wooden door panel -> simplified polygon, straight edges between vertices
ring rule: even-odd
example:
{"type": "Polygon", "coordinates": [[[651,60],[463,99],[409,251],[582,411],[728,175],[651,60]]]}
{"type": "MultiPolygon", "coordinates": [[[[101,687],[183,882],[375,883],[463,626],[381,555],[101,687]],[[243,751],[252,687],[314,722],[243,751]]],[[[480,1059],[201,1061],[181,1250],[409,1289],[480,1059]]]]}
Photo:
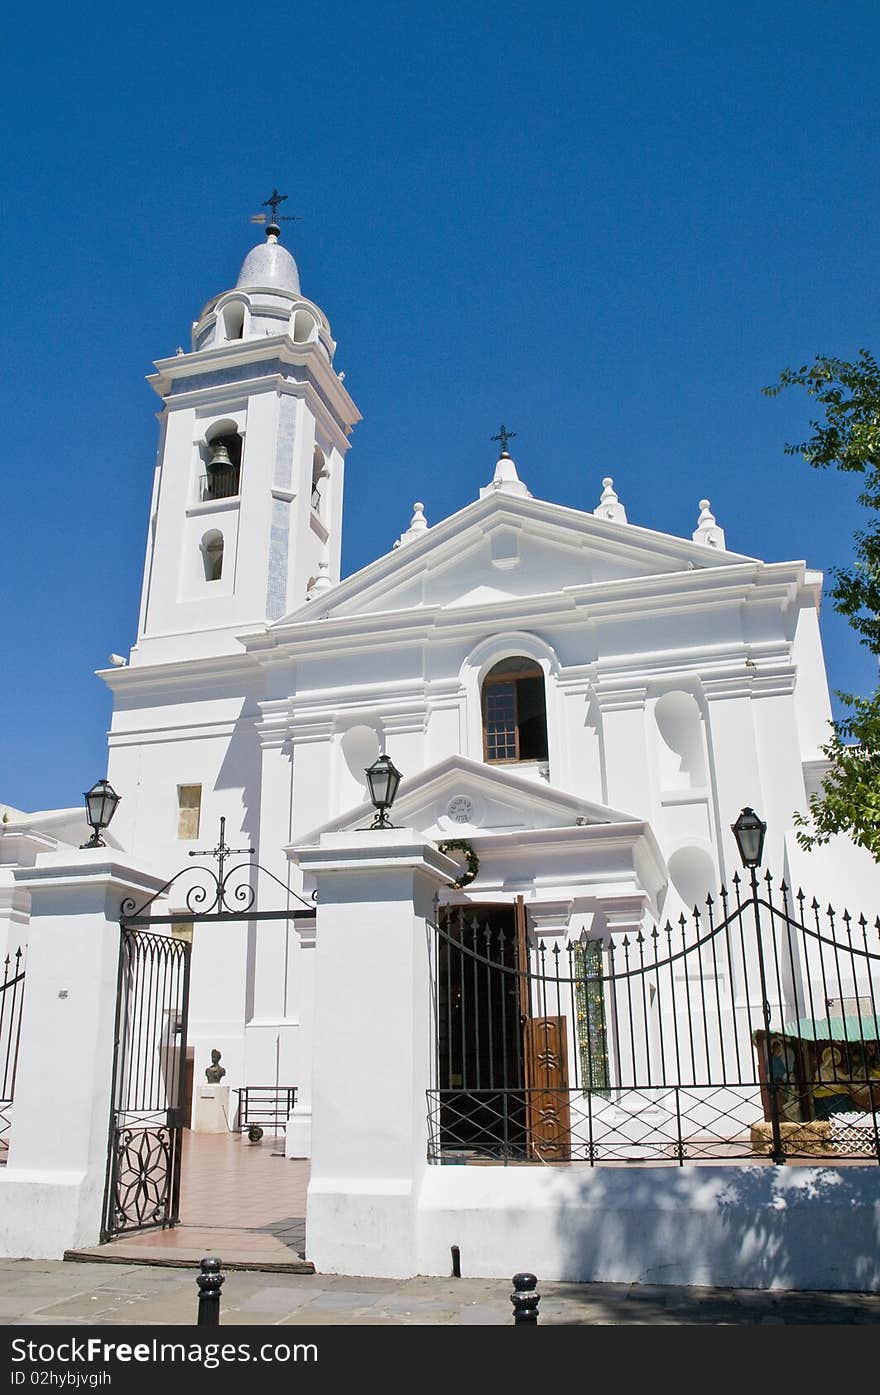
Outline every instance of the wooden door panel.
{"type": "Polygon", "coordinates": [[[562,1017],[529,1017],[524,1024],[524,1051],[526,1071],[528,1148],[530,1155],[549,1161],[564,1161],[570,1158],[570,1114],[567,1075],[567,1050],[566,1019],[562,1017]]]}

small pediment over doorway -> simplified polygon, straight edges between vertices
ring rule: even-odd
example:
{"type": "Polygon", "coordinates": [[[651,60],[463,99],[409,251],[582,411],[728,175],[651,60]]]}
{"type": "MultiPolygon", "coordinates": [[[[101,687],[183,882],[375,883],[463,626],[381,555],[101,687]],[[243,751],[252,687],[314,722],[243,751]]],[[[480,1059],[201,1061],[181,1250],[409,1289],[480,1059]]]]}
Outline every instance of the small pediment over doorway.
{"type": "MultiPolygon", "coordinates": [[[[628,813],[551,787],[535,772],[514,774],[510,768],[484,765],[457,754],[402,782],[390,816],[396,827],[411,830],[429,843],[463,840],[479,858],[480,874],[462,891],[472,901],[511,901],[521,894],[533,910],[535,923],[548,915],[551,907],[601,910],[611,925],[616,915],[634,926],[650,914],[657,917],[668,879],[667,867],[650,824],[628,813]]],[[[299,851],[368,827],[375,811],[366,801],[317,828],[296,843],[299,851]]]]}

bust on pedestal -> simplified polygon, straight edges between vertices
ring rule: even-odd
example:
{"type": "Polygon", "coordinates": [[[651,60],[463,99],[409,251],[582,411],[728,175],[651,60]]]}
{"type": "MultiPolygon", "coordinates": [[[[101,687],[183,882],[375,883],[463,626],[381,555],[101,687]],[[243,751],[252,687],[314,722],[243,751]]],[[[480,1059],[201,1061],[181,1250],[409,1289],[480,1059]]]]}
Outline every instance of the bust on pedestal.
{"type": "Polygon", "coordinates": [[[211,1051],[211,1065],[205,1069],[205,1077],[208,1084],[197,1089],[194,1102],[192,1128],[194,1132],[215,1133],[224,1133],[231,1130],[232,1125],[229,1116],[229,1100],[230,1088],[220,1083],[227,1072],[220,1062],[222,1053],[216,1048],[211,1051]]]}

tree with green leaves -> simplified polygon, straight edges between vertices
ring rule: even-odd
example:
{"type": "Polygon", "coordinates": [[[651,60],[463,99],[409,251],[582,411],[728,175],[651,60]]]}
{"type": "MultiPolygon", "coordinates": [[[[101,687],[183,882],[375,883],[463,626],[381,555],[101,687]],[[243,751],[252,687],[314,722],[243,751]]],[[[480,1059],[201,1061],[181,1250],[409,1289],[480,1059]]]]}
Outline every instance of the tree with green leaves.
{"type": "MultiPolygon", "coordinates": [[[[829,569],[834,582],[829,592],[836,610],[845,616],[870,651],[880,658],[880,368],[872,354],[862,349],[854,362],[819,355],[811,365],[782,372],[778,383],[763,389],[771,397],[790,387],[802,387],[822,408],[823,418],[811,422],[812,437],[798,444],[786,444],[785,453],[800,456],[816,469],[832,467],[864,476],[858,501],[867,511],[867,525],[855,533],[853,565],[829,569]]],[[[880,862],[880,687],[869,697],[837,693],[849,712],[834,724],[829,742],[821,749],[831,764],[820,791],[811,797],[808,812],[795,814],[798,843],[807,850],[828,842],[833,834],[846,833],[880,862]]]]}

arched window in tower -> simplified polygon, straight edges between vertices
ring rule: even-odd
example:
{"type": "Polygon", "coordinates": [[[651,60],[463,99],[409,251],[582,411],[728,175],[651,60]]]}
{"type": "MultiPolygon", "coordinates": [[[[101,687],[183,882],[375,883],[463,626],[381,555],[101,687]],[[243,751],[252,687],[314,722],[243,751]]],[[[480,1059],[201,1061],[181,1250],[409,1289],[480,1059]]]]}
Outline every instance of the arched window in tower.
{"type": "Polygon", "coordinates": [[[329,471],[323,451],[316,445],[313,454],[311,489],[311,507],[315,513],[319,513],[322,501],[322,481],[329,478],[329,471]]]}
{"type": "Polygon", "coordinates": [[[206,461],[206,470],[200,481],[200,498],[202,502],[236,496],[239,492],[242,454],[242,439],[234,423],[222,422],[211,428],[206,437],[203,455],[206,461]]]}
{"type": "Polygon", "coordinates": [[[226,306],[223,312],[223,324],[226,341],[242,340],[243,336],[245,311],[244,304],[239,301],[235,301],[226,306]]]}
{"type": "Polygon", "coordinates": [[[544,673],[534,660],[521,656],[514,656],[497,662],[484,678],[482,690],[482,714],[484,757],[487,762],[508,762],[548,759],[548,746],[544,673]]]}
{"type": "Polygon", "coordinates": [[[211,530],[202,537],[201,548],[205,579],[208,583],[221,579],[223,563],[224,541],[222,533],[218,530],[211,530]]]}

